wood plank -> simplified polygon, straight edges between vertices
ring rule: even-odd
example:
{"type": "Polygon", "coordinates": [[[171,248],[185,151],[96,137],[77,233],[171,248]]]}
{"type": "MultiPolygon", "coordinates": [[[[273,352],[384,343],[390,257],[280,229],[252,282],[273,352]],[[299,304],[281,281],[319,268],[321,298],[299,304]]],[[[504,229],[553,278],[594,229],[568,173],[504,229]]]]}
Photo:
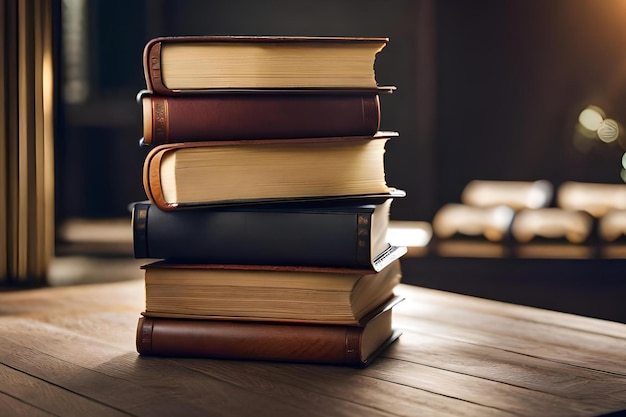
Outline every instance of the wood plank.
{"type": "MultiPolygon", "coordinates": [[[[128,416],[126,414],[97,402],[75,394],[42,380],[0,364],[0,392],[34,408],[38,410],[45,410],[55,415],[72,416],[112,416],[128,416]]],[[[0,413],[2,415],[12,415],[12,413],[0,413]]]]}
{"type": "Polygon", "coordinates": [[[88,337],[94,338],[100,342],[121,348],[127,351],[136,351],[135,345],[137,322],[140,316],[138,312],[112,311],[105,311],[101,312],[91,312],[79,314],[47,314],[35,317],[36,321],[44,323],[88,337]]]}
{"type": "Polygon", "coordinates": [[[390,380],[400,384],[421,389],[436,394],[444,395],[470,403],[505,411],[516,415],[533,417],[539,415],[544,417],[575,416],[587,416],[615,409],[595,403],[587,403],[576,398],[570,399],[558,397],[552,394],[513,385],[504,381],[495,381],[430,366],[426,366],[405,361],[382,358],[379,362],[373,364],[367,373],[380,379],[390,380]]]}
{"type": "MultiPolygon", "coordinates": [[[[362,415],[354,405],[362,405],[367,410],[377,410],[396,416],[413,416],[417,415],[440,416],[511,416],[515,414],[502,409],[453,397],[444,393],[438,393],[388,379],[376,377],[371,368],[355,369],[342,367],[296,364],[279,364],[255,362],[249,362],[242,366],[229,361],[218,361],[173,359],[180,365],[197,371],[230,384],[235,384],[249,391],[258,393],[278,401],[283,401],[288,398],[299,403],[313,403],[327,411],[329,415],[362,415]],[[329,407],[329,399],[341,400],[345,408],[329,407]],[[345,406],[346,401],[350,406],[345,406]]],[[[455,383],[456,374],[450,373],[447,383],[455,383]]]]}
{"type": "Polygon", "coordinates": [[[112,283],[70,286],[64,287],[50,287],[26,290],[9,291],[9,290],[0,291],[0,316],[9,315],[35,315],[54,311],[75,312],[101,311],[115,309],[122,309],[139,312],[144,309],[145,303],[144,281],[143,279],[112,283]]]}
{"type": "Polygon", "coordinates": [[[443,308],[457,308],[466,311],[479,311],[487,314],[531,322],[550,324],[559,327],[563,327],[595,334],[599,334],[621,338],[626,338],[626,325],[622,323],[542,309],[463,295],[411,285],[401,284],[396,291],[411,301],[401,306],[408,314],[409,305],[413,312],[421,311],[426,312],[434,305],[443,308]]]}
{"type": "Polygon", "coordinates": [[[54,417],[54,415],[17,399],[0,392],[0,415],[4,416],[19,417],[54,417]]]}
{"type": "MultiPolygon", "coordinates": [[[[441,388],[449,393],[469,387],[472,395],[485,394],[490,402],[498,402],[498,398],[491,398],[499,390],[507,393],[500,399],[513,402],[517,399],[525,401],[530,410],[537,410],[533,405],[541,405],[541,415],[550,411],[549,401],[543,404],[542,400],[550,398],[529,393],[536,392],[551,396],[557,405],[563,399],[570,403],[565,409],[572,408],[572,415],[592,415],[626,408],[626,378],[622,376],[555,362],[500,349],[433,335],[427,332],[411,332],[404,333],[396,343],[385,353],[384,357],[493,381],[508,387],[515,387],[527,390],[529,394],[525,400],[522,391],[502,387],[494,388],[491,394],[478,384],[456,384],[462,380],[458,378],[455,385],[447,384],[441,388]]],[[[408,379],[412,373],[408,372],[403,376],[408,379]]],[[[474,397],[464,397],[469,400],[474,397]]],[[[519,406],[524,407],[523,401],[519,406]]]]}
{"type": "Polygon", "coordinates": [[[135,350],[135,338],[137,321],[145,305],[145,297],[143,279],[125,282],[64,287],[45,288],[26,291],[0,292],[0,318],[6,316],[28,318],[57,326],[129,350],[135,350]]]}
{"type": "Polygon", "coordinates": [[[409,317],[400,313],[394,316],[395,324],[404,330],[430,334],[456,340],[518,353],[525,355],[567,364],[614,373],[626,376],[626,341],[609,336],[584,333],[565,328],[538,324],[530,325],[495,316],[476,314],[470,312],[454,311],[450,308],[424,317],[409,317]]]}

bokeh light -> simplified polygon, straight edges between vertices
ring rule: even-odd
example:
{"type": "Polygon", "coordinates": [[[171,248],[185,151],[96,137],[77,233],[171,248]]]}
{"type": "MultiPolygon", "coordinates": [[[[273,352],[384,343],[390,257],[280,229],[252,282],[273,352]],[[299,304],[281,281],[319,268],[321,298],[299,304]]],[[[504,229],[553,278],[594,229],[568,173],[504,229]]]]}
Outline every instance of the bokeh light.
{"type": "Polygon", "coordinates": [[[586,129],[590,131],[597,131],[604,119],[604,112],[599,107],[595,106],[589,106],[581,112],[578,119],[579,123],[586,129]]]}
{"type": "Polygon", "coordinates": [[[615,120],[611,119],[604,119],[601,123],[597,130],[597,136],[602,142],[609,143],[613,142],[617,140],[620,134],[620,129],[619,125],[615,120]]]}

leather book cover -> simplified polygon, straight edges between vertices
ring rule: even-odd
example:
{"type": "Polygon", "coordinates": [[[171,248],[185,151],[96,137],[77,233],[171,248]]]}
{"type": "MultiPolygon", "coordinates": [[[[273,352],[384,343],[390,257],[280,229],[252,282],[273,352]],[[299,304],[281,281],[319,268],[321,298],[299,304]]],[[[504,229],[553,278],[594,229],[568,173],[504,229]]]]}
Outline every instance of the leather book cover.
{"type": "MultiPolygon", "coordinates": [[[[224,206],[244,204],[252,204],[311,201],[324,201],[330,199],[337,200],[367,198],[370,194],[338,196],[315,196],[294,198],[290,197],[266,199],[257,199],[214,201],[210,201],[194,203],[169,203],[163,193],[161,186],[161,162],[165,154],[182,148],[232,146],[239,144],[254,145],[283,144],[294,145],[308,143],[323,143],[344,141],[387,140],[398,136],[398,132],[386,131],[378,131],[372,136],[353,136],[310,138],[278,139],[259,139],[224,141],[183,142],[159,145],[153,148],[146,156],[143,167],[143,184],[145,192],[149,200],[162,210],[173,210],[181,207],[188,208],[201,207],[224,206]]],[[[390,187],[388,193],[376,194],[378,195],[392,197],[404,194],[403,190],[396,190],[390,187]]]]}
{"type": "Polygon", "coordinates": [[[313,94],[299,93],[288,94],[274,93],[261,94],[252,92],[239,94],[225,93],[169,96],[146,94],[142,94],[144,144],[157,145],[166,143],[217,140],[258,139],[268,139],[339,136],[372,136],[378,131],[380,123],[380,106],[378,93],[313,94]]]}
{"type": "MultiPolygon", "coordinates": [[[[375,43],[380,44],[384,47],[388,42],[389,38],[371,37],[326,37],[304,36],[170,36],[168,37],[159,37],[152,39],[146,43],[143,53],[144,67],[144,75],[147,89],[159,94],[168,95],[179,94],[180,91],[170,89],[163,82],[161,75],[161,46],[165,43],[205,43],[209,42],[224,43],[232,42],[259,43],[309,43],[314,42],[337,43],[375,43]]],[[[371,89],[357,89],[349,88],[344,91],[356,91],[373,90],[371,89]]],[[[184,93],[203,92],[199,91],[188,90],[184,93]]],[[[393,89],[393,87],[382,87],[382,89],[393,89]]],[[[319,90],[315,88],[310,90],[319,90]]]]}
{"type": "Polygon", "coordinates": [[[172,259],[190,262],[337,266],[380,269],[385,263],[380,261],[384,258],[398,257],[402,250],[389,246],[380,254],[380,245],[374,245],[371,239],[381,239],[381,236],[372,236],[374,223],[383,222],[378,216],[388,216],[390,201],[377,204],[364,204],[360,203],[329,206],[322,204],[287,204],[271,206],[243,206],[190,210],[162,211],[148,201],[133,204],[131,217],[135,258],[172,259]]]}
{"type": "Polygon", "coordinates": [[[139,354],[149,356],[176,357],[190,357],[220,359],[256,360],[328,364],[358,366],[366,366],[400,336],[400,332],[391,327],[391,309],[403,299],[398,298],[375,309],[358,326],[326,325],[302,323],[181,319],[139,317],[136,336],[136,349],[139,354]],[[365,343],[364,336],[370,325],[376,334],[368,335],[369,342],[365,343]],[[381,322],[374,330],[378,318],[381,322]]]}

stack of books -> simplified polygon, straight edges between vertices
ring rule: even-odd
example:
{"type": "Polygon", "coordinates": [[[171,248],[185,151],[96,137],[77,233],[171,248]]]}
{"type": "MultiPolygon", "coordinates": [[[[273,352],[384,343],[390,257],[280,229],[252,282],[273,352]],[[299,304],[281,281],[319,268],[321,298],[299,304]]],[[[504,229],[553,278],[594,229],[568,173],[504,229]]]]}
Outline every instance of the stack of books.
{"type": "Polygon", "coordinates": [[[135,258],[155,259],[145,266],[146,306],[137,328],[137,351],[143,355],[265,360],[356,365],[366,365],[400,335],[392,325],[392,309],[401,299],[393,293],[401,278],[400,259],[407,249],[391,245],[386,238],[392,199],[404,196],[404,192],[386,185],[384,166],[385,144],[398,134],[380,131],[380,94],[392,92],[393,87],[377,87],[374,71],[375,56],[388,43],[386,38],[241,37],[173,37],[152,39],[144,49],[144,67],[147,87],[138,97],[143,109],[143,144],[152,148],[145,158],[143,180],[148,201],[134,204],[132,220],[135,258]]]}

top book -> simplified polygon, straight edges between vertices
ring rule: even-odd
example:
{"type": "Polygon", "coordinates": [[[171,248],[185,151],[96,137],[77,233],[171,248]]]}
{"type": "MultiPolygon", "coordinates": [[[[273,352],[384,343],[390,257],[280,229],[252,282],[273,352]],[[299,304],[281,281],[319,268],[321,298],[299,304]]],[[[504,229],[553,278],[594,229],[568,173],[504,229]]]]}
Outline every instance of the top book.
{"type": "Polygon", "coordinates": [[[150,40],[144,48],[144,71],[147,88],[158,94],[174,94],[182,92],[204,92],[212,90],[239,90],[321,89],[358,90],[379,88],[375,78],[374,64],[377,53],[385,47],[389,38],[238,36],[183,36],[179,37],[161,37],[150,40]]]}

